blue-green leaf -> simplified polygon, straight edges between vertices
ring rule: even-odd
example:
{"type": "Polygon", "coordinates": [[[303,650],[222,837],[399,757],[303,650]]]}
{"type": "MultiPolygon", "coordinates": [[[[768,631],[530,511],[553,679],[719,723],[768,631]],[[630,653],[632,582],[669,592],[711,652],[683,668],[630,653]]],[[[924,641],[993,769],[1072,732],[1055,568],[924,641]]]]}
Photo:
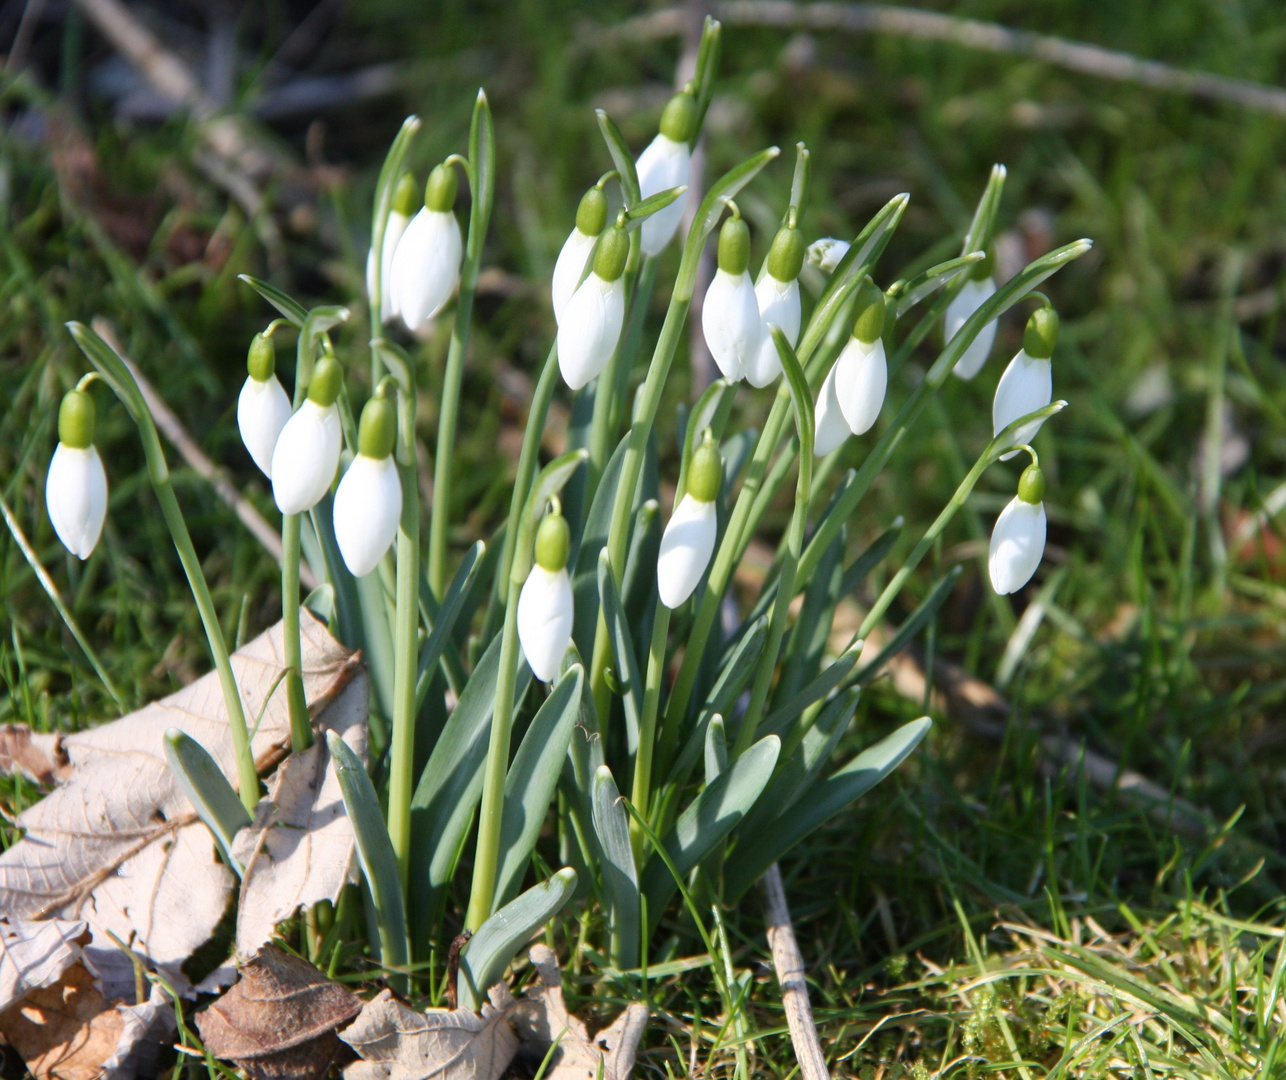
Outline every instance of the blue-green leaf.
{"type": "Polygon", "coordinates": [[[930,592],[898,629],[873,660],[854,674],[849,684],[863,684],[880,671],[887,660],[898,653],[924,626],[946,600],[963,570],[962,566],[954,566],[931,588],[930,592]]]}
{"type": "Polygon", "coordinates": [[[619,178],[627,208],[635,206],[640,200],[640,189],[634,159],[622,134],[617,126],[603,109],[596,109],[596,115],[600,129],[619,178]]]}
{"type": "Polygon", "coordinates": [[[616,680],[620,687],[624,703],[629,757],[632,761],[638,749],[639,727],[642,708],[643,682],[638,663],[638,654],[635,648],[611,568],[608,552],[605,548],[600,552],[598,568],[599,595],[612,649],[616,680]]]}
{"type": "Polygon", "coordinates": [[[218,764],[199,742],[178,728],[169,728],[164,735],[164,748],[167,761],[184,793],[202,821],[212,833],[226,862],[240,875],[243,867],[231,856],[233,839],[238,831],[252,822],[249,814],[218,764]]]}
{"type": "Polygon", "coordinates": [[[307,315],[307,310],[295,300],[281,290],[266,282],[247,274],[239,274],[238,279],[249,285],[273,306],[277,311],[297,328],[303,326],[307,315]]]}
{"type": "Polygon", "coordinates": [[[613,961],[620,968],[631,968],[637,964],[641,913],[637,875],[629,832],[628,817],[620,801],[619,793],[609,768],[601,764],[593,776],[592,820],[601,855],[602,879],[610,913],[613,961]]]}
{"type": "Polygon", "coordinates": [[[475,580],[486,546],[482,541],[477,541],[465,554],[448,587],[446,594],[438,608],[431,633],[419,652],[416,694],[417,711],[423,702],[434,673],[448,646],[454,644],[456,623],[475,580]]]}

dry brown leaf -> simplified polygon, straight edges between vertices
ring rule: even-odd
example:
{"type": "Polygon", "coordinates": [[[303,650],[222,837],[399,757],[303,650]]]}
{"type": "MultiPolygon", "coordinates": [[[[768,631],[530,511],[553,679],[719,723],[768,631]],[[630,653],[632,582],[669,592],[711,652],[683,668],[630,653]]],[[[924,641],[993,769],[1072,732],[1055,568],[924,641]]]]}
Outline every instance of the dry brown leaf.
{"type": "Polygon", "coordinates": [[[0,1013],[19,1002],[33,991],[55,985],[67,970],[81,958],[83,947],[89,940],[88,925],[82,921],[51,920],[36,922],[0,919],[0,1013]]]}
{"type": "Polygon", "coordinates": [[[585,1024],[567,1010],[563,996],[561,972],[553,950],[542,944],[536,944],[528,954],[541,982],[520,1001],[514,1017],[525,1055],[541,1061],[551,1045],[557,1042],[557,1049],[544,1074],[545,1080],[597,1080],[601,1073],[602,1080],[628,1080],[634,1065],[638,1046],[649,1016],[648,1007],[640,1003],[631,1004],[607,1027],[590,1039],[585,1024]]]}
{"type": "MultiPolygon", "coordinates": [[[[319,738],[306,752],[288,757],[277,770],[269,797],[259,803],[252,826],[238,832],[231,854],[244,866],[237,920],[236,945],[238,956],[252,956],[271,937],[276,927],[301,907],[308,907],[323,899],[335,901],[345,884],[354,877],[354,836],[325,741],[319,738]]],[[[338,733],[365,761],[367,744],[368,679],[361,671],[327,708],[321,719],[323,726],[338,733]]]]}
{"type": "Polygon", "coordinates": [[[71,769],[61,743],[61,736],[55,734],[33,733],[27,725],[0,724],[0,773],[21,772],[42,786],[50,786],[58,779],[65,779],[71,769]]]}
{"type": "MultiPolygon", "coordinates": [[[[231,738],[217,674],[211,672],[177,693],[114,722],[62,738],[73,770],[69,779],[16,819],[26,836],[0,855],[0,911],[21,919],[85,919],[94,937],[86,953],[102,977],[108,998],[127,997],[133,982],[132,966],[110,941],[109,931],[143,955],[183,992],[191,985],[179,967],[212,936],[233,895],[235,878],[217,859],[213,839],[193,811],[166,764],[162,739],[167,728],[178,727],[194,737],[219,761],[227,775],[235,776],[231,738]]],[[[257,760],[266,769],[284,754],[289,728],[285,691],[279,688],[264,705],[283,668],[281,624],[249,643],[231,658],[249,718],[264,713],[252,745],[257,760]]],[[[301,612],[305,692],[315,714],[335,697],[360,667],[357,659],[329,635],[323,624],[306,611],[301,612]]]]}
{"type": "Polygon", "coordinates": [[[242,967],[240,980],[216,1002],[195,1017],[206,1048],[216,1056],[234,1061],[254,1080],[311,1080],[324,1075],[343,1048],[335,1030],[355,1017],[362,1009],[362,1001],[344,987],[324,976],[315,966],[273,945],[268,945],[242,967]]]}
{"type": "Polygon", "coordinates": [[[517,1052],[519,1042],[509,1021],[516,1006],[503,985],[479,1014],[467,1009],[418,1011],[402,1003],[386,989],[365,1005],[355,1022],[339,1035],[362,1058],[344,1070],[345,1080],[499,1080],[517,1052]]]}

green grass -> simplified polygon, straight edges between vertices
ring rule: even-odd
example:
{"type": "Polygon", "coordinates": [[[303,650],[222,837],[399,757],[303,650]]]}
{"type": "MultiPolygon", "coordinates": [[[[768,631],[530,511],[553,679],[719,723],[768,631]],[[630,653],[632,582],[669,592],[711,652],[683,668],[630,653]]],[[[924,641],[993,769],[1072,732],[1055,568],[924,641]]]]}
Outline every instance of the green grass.
{"type": "MultiPolygon", "coordinates": [[[[894,192],[913,199],[883,265],[899,267],[920,252],[952,253],[993,160],[1010,167],[1000,228],[1048,229],[1050,246],[1088,235],[1096,248],[1049,284],[1065,328],[1055,359],[1055,394],[1071,402],[1036,441],[1050,484],[1050,551],[1036,584],[1062,576],[1006,687],[1015,714],[1002,743],[981,739],[948,714],[906,769],[782,864],[824,1042],[836,1076],[1266,1077],[1283,1071],[1286,780],[1283,532],[1274,522],[1240,549],[1219,542],[1282,482],[1286,443],[1281,284],[1286,240],[1283,121],[941,45],[837,36],[810,40],[729,27],[719,91],[707,125],[712,172],[763,145],[809,142],[815,184],[807,235],[850,235],[894,192]],[[1209,816],[1195,831],[1094,785],[1075,765],[1049,764],[1028,718],[1138,773],[1209,816]],[[1245,452],[1216,488],[1203,486],[1201,456],[1213,442],[1245,452]],[[1271,299],[1246,319],[1231,300],[1265,290],[1271,299]],[[1138,408],[1145,379],[1164,390],[1150,409],[1138,408]]],[[[0,237],[0,486],[87,637],[132,706],[174,689],[208,666],[200,624],[148,486],[131,424],[114,404],[99,411],[113,500],[103,544],[84,566],[62,553],[42,507],[57,401],[84,368],[62,321],[103,313],[200,442],[266,513],[272,501],[237,440],[233,412],[248,340],[265,315],[235,274],[270,272],[252,227],[189,163],[190,131],[116,124],[85,91],[85,70],[103,46],[68,33],[40,55],[65,73],[66,101],[8,83],[7,104],[43,119],[0,134],[4,225],[0,237]]],[[[491,95],[501,156],[497,207],[484,266],[507,274],[481,293],[463,404],[455,509],[457,553],[504,514],[520,416],[500,387],[513,368],[530,376],[553,335],[546,280],[581,191],[609,166],[590,107],[606,103],[635,147],[653,131],[676,54],[673,41],[596,45],[584,22],[632,14],[624,5],[442,5],[433,18],[402,0],[354,2],[322,57],[405,60],[406,94],[325,118],[324,159],[352,166],[332,185],[280,185],[288,264],[275,278],[301,297],[342,300],[358,287],[370,193],[383,149],[407,110],[431,118],[418,167],[462,144],[476,84],[491,95]]],[[[955,10],[1223,73],[1281,82],[1286,46],[1274,3],[1130,5],[1067,0],[1038,6],[974,2],[955,10]]],[[[731,1024],[706,966],[653,979],[647,990],[658,1013],[643,1060],[645,1074],[710,1072],[732,1074],[739,1023],[752,1037],[755,1074],[787,1076],[794,1067],[754,896],[722,917],[734,976],[746,975],[747,998],[731,1024]]],[[[0,534],[0,720],[66,731],[116,716],[115,707],[6,532],[0,534]]],[[[905,513],[912,544],[990,436],[990,393],[1022,327],[1011,315],[985,372],[969,385],[952,380],[849,523],[855,547],[905,513]]],[[[994,468],[897,607],[900,620],[944,568],[963,559],[967,570],[933,628],[932,649],[990,683],[1026,602],[991,601],[978,554],[1019,470],[994,468]]],[[[252,632],[276,621],[277,570],[202,481],[178,467],[174,479],[230,637],[244,602],[252,632]]],[[[848,753],[921,711],[885,681],[870,689],[841,751],[848,753]]],[[[742,203],[759,251],[790,186],[789,163],[773,169],[742,203]]],[[[665,435],[688,392],[683,351],[661,413],[665,435]]],[[[681,958],[697,939],[679,922],[654,964],[681,958]]],[[[37,797],[31,785],[11,779],[2,790],[6,814],[37,797]]],[[[432,448],[437,402],[424,396],[420,440],[432,448]]],[[[246,23],[246,38],[270,51],[283,32],[246,23]]],[[[596,958],[574,956],[581,993],[590,994],[596,958]]],[[[790,516],[784,495],[769,520],[774,543],[790,516]]],[[[742,394],[742,423],[754,423],[764,401],[742,394]]],[[[638,995],[640,981],[623,977],[609,993],[638,995]]],[[[303,128],[280,132],[303,160],[303,128]]],[[[933,360],[927,345],[908,368],[908,378],[933,360]]],[[[446,340],[429,346],[440,372],[446,340]]],[[[678,467],[671,437],[662,470],[678,467]]]]}

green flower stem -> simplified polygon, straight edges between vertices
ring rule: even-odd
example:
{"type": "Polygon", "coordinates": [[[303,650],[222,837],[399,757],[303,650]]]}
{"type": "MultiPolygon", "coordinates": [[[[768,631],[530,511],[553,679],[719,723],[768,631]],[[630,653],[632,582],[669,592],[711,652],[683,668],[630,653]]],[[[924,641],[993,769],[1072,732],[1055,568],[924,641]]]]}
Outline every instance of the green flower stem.
{"type": "Polygon", "coordinates": [[[153,418],[132,375],[123,362],[97,333],[77,321],[66,324],[81,349],[124,405],[138,428],[151,481],[173,540],[201,618],[225,702],[237,771],[239,798],[252,817],[259,798],[259,786],[244,708],[215,606],[171,484],[168,468],[153,418]]]}
{"type": "MultiPolygon", "coordinates": [[[[631,800],[643,818],[648,818],[651,798],[651,781],[658,709],[665,667],[665,653],[671,610],[659,602],[654,617],[644,687],[642,714],[640,721],[638,750],[634,770],[631,800]]],[[[645,837],[636,820],[631,818],[630,834],[636,861],[640,861],[645,837]]]]}
{"type": "Polygon", "coordinates": [[[394,685],[388,809],[388,829],[403,890],[408,886],[411,842],[411,803],[414,787],[414,753],[418,659],[418,584],[420,572],[420,522],[415,443],[416,400],[413,373],[398,395],[398,438],[396,458],[403,495],[402,511],[397,538],[394,626],[394,685]]]}
{"type": "Polygon", "coordinates": [[[300,753],[312,746],[312,731],[302,677],[302,652],[300,618],[301,595],[300,580],[301,540],[301,514],[283,515],[282,534],[283,553],[282,564],[282,607],[284,660],[286,665],[286,689],[290,724],[292,753],[300,753]]]}

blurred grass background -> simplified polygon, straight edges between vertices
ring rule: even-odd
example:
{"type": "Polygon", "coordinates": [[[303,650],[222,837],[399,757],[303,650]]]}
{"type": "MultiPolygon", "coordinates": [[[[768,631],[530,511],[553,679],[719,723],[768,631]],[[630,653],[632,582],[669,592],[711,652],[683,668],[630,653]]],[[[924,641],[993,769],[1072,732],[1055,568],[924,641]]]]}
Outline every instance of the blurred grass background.
{"type": "MultiPolygon", "coordinates": [[[[1286,798],[1283,493],[1286,427],[1281,316],[1286,223],[1282,117],[978,51],[886,34],[808,33],[730,23],[705,145],[712,174],[765,145],[809,144],[815,181],[805,234],[849,237],[895,192],[913,199],[881,267],[882,283],[954,253],[993,161],[1008,165],[997,252],[1002,274],[1079,235],[1096,247],[1047,286],[1065,327],[1055,359],[1055,394],[1071,403],[1036,442],[1049,478],[1050,547],[1036,581],[1014,599],[991,599],[982,561],[992,518],[1012,493],[1018,469],[996,466],[902,601],[900,620],[954,562],[967,570],[915,655],[865,697],[845,754],[931,704],[937,722],[928,750],[783,865],[824,1043],[837,1076],[1279,1076],[1283,1066],[1286,798]]],[[[546,282],[582,191],[610,166],[592,111],[606,107],[638,150],[653,134],[683,45],[649,6],[603,2],[412,3],[404,0],[129,5],[128,10],[180,57],[222,110],[244,119],[272,165],[254,178],[267,207],[252,218],[207,156],[197,125],[156,93],[105,40],[82,4],[0,4],[0,43],[9,42],[0,133],[0,486],[110,676],[133,706],[178,687],[206,667],[205,644],[124,412],[103,400],[98,441],[113,485],[104,542],[83,566],[57,545],[42,502],[59,398],[84,369],[63,322],[103,314],[203,448],[272,520],[271,496],[237,439],[234,412],[248,341],[269,313],[235,275],[253,272],[310,301],[359,298],[375,171],[406,112],[425,117],[417,171],[464,145],[474,90],[484,85],[495,113],[501,169],[463,403],[455,515],[458,545],[488,534],[505,511],[529,382],[554,333],[546,282]]],[[[1286,82],[1286,23],[1273,0],[1179,0],[1161,5],[980,0],[923,7],[1082,41],[1187,68],[1275,84],[1286,82]]],[[[73,729],[117,714],[8,533],[0,533],[2,721],[73,729]]],[[[994,382],[1021,340],[1021,317],[1008,315],[989,365],[972,384],[951,380],[849,524],[856,545],[905,513],[913,543],[988,439],[994,382]]],[[[175,481],[229,632],[264,628],[280,614],[276,567],[199,477],[176,464],[175,481]]],[[[652,985],[659,1016],[640,1069],[656,1075],[731,1070],[735,1034],[701,968],[652,985]]],[[[755,902],[724,916],[738,966],[751,973],[746,1015],[759,1073],[786,1076],[794,1068],[755,902]]],[[[788,153],[742,203],[760,256],[790,186],[788,153]]],[[[937,353],[928,342],[889,389],[895,404],[937,353]]],[[[427,386],[420,410],[423,446],[432,447],[437,403],[427,386]]],[[[665,425],[691,391],[681,354],[665,425]]],[[[340,350],[370,336],[359,300],[340,350]]],[[[19,780],[4,790],[7,814],[38,794],[19,780]]],[[[737,407],[754,424],[767,400],[745,392],[737,407]]],[[[773,544],[789,509],[782,502],[764,539],[773,544]]],[[[439,371],[447,342],[426,343],[439,371]]],[[[856,464],[866,441],[841,451],[856,464]]]]}

